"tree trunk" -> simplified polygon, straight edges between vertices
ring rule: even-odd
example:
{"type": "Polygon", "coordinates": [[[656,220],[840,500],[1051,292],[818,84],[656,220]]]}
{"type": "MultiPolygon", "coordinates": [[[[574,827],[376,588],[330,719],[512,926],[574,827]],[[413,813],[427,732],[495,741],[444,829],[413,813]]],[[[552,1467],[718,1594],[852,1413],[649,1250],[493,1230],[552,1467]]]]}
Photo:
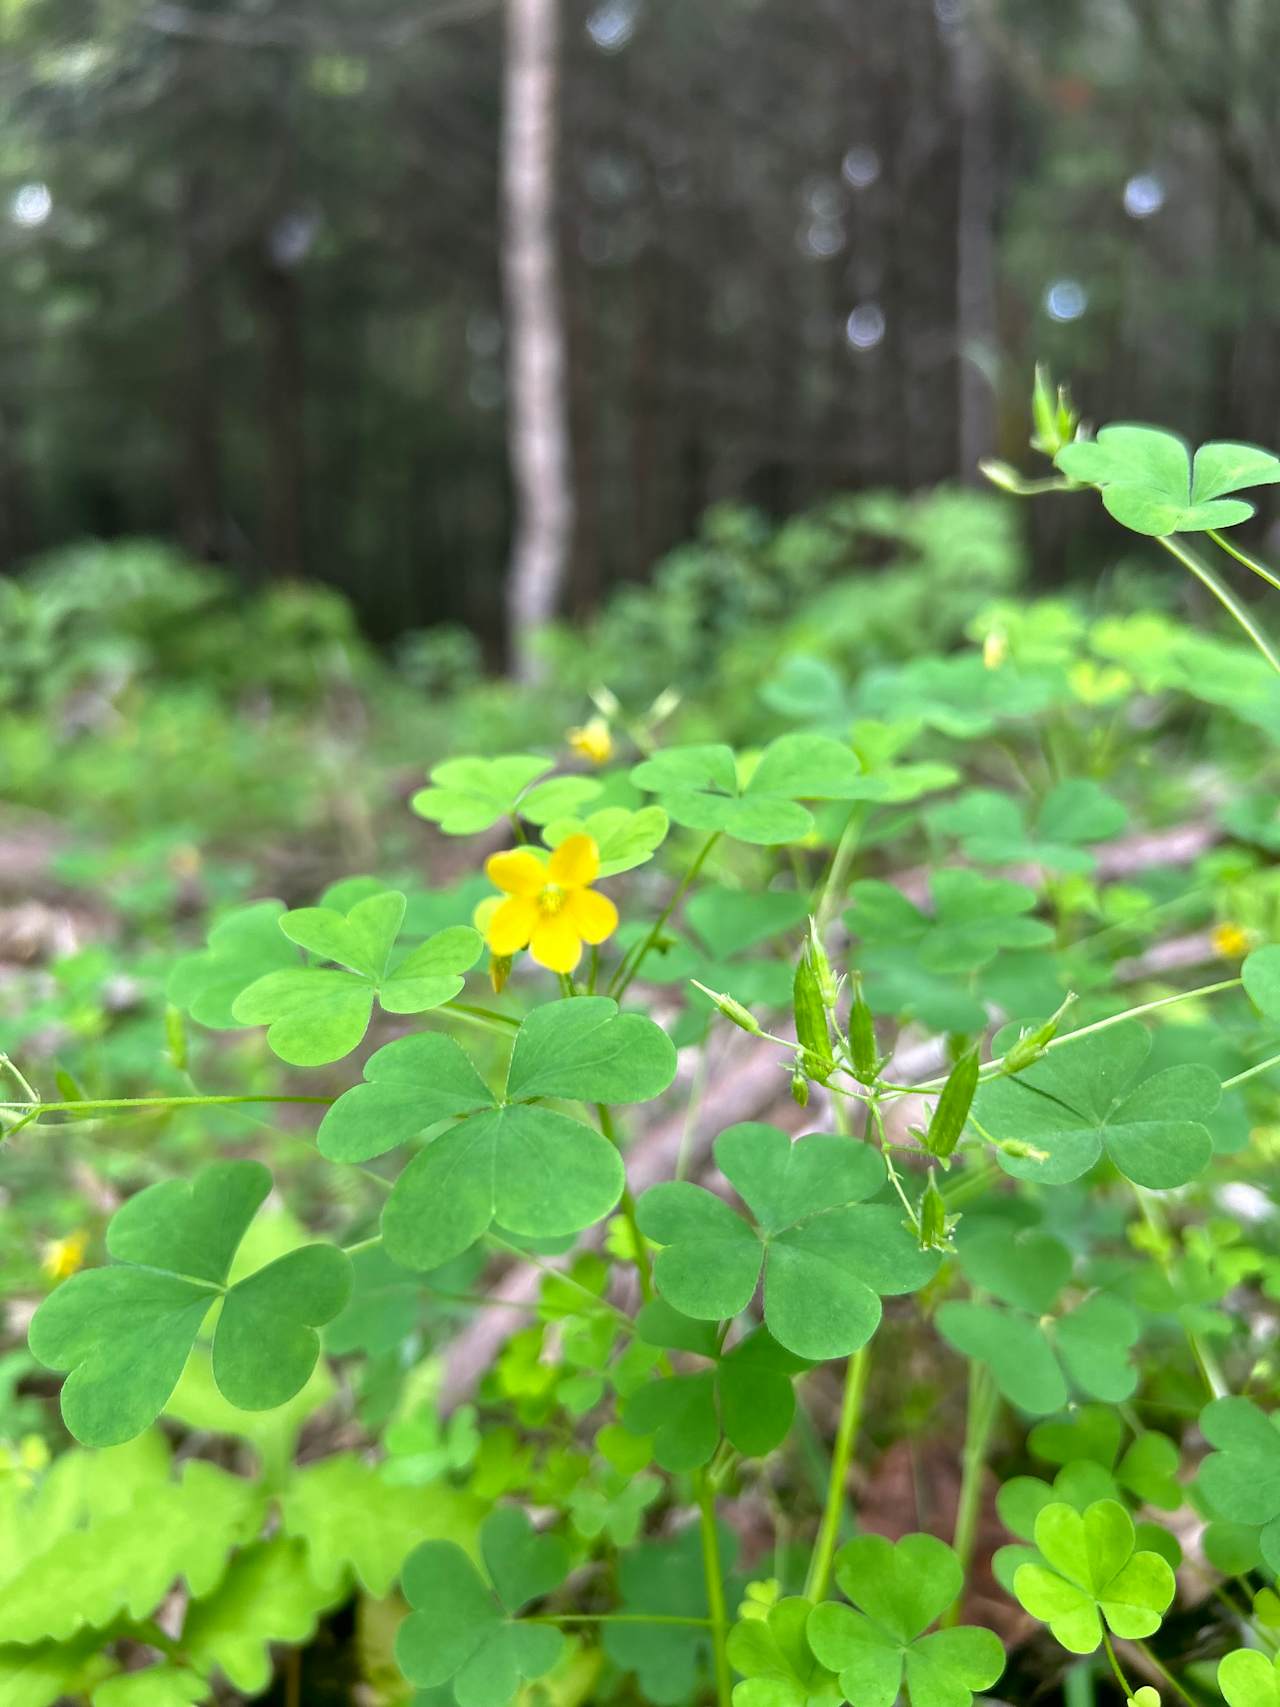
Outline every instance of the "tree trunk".
{"type": "Polygon", "coordinates": [[[514,532],[508,578],[508,646],[513,668],[521,681],[536,677],[536,635],[555,615],[566,570],[574,510],[556,238],[555,197],[558,0],[507,0],[506,58],[502,146],[503,258],[507,319],[508,379],[508,445],[515,500],[514,532]]]}

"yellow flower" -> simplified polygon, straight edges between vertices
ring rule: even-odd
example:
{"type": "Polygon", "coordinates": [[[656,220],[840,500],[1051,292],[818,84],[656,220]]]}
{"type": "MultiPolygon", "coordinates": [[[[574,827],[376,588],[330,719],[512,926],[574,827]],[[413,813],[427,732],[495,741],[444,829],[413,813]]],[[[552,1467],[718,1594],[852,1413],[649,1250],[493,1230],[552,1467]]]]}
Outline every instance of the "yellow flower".
{"type": "Polygon", "coordinates": [[[545,865],[528,849],[517,849],[493,855],[486,861],[486,875],[506,896],[486,923],[485,938],[494,956],[506,957],[527,946],[535,962],[556,973],[571,973],[580,961],[583,943],[599,944],[616,930],[619,918],[613,902],[589,887],[599,873],[599,853],[593,838],[575,833],[559,845],[545,865]]]}
{"type": "Polygon", "coordinates": [[[599,766],[605,764],[613,755],[614,743],[608,722],[603,717],[594,716],[583,726],[572,727],[566,731],[566,739],[572,750],[599,766]]]}
{"type": "Polygon", "coordinates": [[[51,1241],[44,1247],[41,1264],[44,1271],[52,1280],[59,1281],[64,1280],[75,1274],[82,1267],[89,1236],[81,1230],[66,1237],[51,1241]]]}
{"type": "Polygon", "coordinates": [[[1252,943],[1251,934],[1235,922],[1226,921],[1216,927],[1212,934],[1212,941],[1215,952],[1220,956],[1227,959],[1240,959],[1248,953],[1252,943]]]}
{"type": "Polygon", "coordinates": [[[992,670],[1000,668],[1008,656],[1008,638],[1002,629],[992,629],[986,634],[983,645],[983,661],[985,669],[992,670]]]}

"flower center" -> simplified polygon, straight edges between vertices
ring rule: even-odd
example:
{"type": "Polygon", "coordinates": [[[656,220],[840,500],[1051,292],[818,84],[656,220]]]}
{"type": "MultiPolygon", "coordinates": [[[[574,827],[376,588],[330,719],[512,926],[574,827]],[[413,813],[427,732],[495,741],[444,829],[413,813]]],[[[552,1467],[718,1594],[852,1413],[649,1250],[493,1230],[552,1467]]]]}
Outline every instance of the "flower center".
{"type": "Polygon", "coordinates": [[[553,916],[559,913],[564,907],[568,898],[567,892],[562,886],[555,884],[549,884],[542,889],[538,898],[539,909],[544,915],[553,916]]]}

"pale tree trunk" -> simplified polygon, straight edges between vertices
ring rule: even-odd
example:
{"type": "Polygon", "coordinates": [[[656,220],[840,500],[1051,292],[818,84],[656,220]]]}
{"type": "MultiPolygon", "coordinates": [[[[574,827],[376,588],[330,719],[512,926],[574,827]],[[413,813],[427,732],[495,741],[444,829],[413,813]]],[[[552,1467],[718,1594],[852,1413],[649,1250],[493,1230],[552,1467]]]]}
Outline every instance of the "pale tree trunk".
{"type": "Polygon", "coordinates": [[[556,613],[567,564],[573,523],[573,501],[564,340],[557,261],[555,176],[556,162],[558,0],[508,0],[502,162],[504,217],[503,257],[508,353],[508,443],[515,499],[515,516],[507,595],[508,641],[513,668],[519,678],[529,682],[536,675],[536,635],[556,613]]]}
{"type": "Polygon", "coordinates": [[[957,449],[962,479],[982,485],[977,462],[995,450],[997,366],[996,316],[995,207],[994,84],[990,74],[988,45],[977,22],[967,15],[960,23],[953,49],[960,132],[959,193],[957,232],[956,322],[959,350],[959,399],[957,449]]]}

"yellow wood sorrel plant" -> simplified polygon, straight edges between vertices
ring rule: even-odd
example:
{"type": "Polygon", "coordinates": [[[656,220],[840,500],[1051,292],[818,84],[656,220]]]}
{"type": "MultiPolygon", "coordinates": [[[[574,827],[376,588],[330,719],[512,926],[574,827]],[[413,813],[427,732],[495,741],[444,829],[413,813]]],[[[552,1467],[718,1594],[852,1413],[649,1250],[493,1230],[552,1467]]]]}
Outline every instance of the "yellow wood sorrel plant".
{"type": "MultiPolygon", "coordinates": [[[[161,1107],[312,1110],[346,1239],[254,1243],[272,1172],[234,1153],[136,1193],[109,1223],[106,1264],[62,1278],[31,1321],[30,1351],[62,1381],[62,1416],[78,1443],[50,1481],[14,1474],[0,1490],[9,1586],[0,1597],[0,1700],[17,1707],[90,1696],[97,1707],[179,1707],[267,1687],[271,1643],[300,1641],[358,1585],[367,1646],[392,1619],[395,1668],[369,1699],[496,1707],[512,1701],[967,1707],[974,1695],[1084,1701],[1280,1704],[1280,1443],[1269,1342],[1280,1257],[1216,1212],[1223,1205],[1265,1220],[1269,1134],[1251,1127],[1249,1100],[1279,1063],[1280,949],[1235,926],[1239,969],[1127,1003],[1106,942],[1134,913],[1084,935],[1077,901],[1129,812],[1096,778],[1109,746],[1068,740],[1042,678],[992,626],[981,658],[928,661],[852,703],[830,672],[794,670],[773,692],[797,726],[747,753],[716,743],[664,746],[613,707],[572,735],[595,774],[558,775],[543,756],[457,757],[437,766],[412,807],[447,837],[474,837],[473,882],[432,892],[351,878],[300,910],[263,900],[227,913],[169,979],[174,1070],[190,1074],[183,1015],[210,1032],[267,1027],[250,1090],[102,1100],[23,1094],[4,1105],[8,1136],[161,1107]],[[952,1497],[933,1506],[876,1496],[876,1463],[893,1438],[919,1432],[912,1392],[964,1415],[952,1497]],[[422,1299],[440,1304],[454,1333],[506,1306],[467,1388],[415,1378],[422,1299]],[[360,1450],[297,1469],[297,1432],[335,1394],[335,1370],[367,1426],[360,1450]],[[160,1419],[242,1436],[260,1451],[256,1483],[192,1455],[175,1477],[160,1419]],[[876,856],[905,823],[924,831],[927,874],[888,881],[876,856]],[[982,1519],[998,1480],[998,1585],[971,1592],[982,1519]],[[1194,1645],[1169,1635],[1187,1539],[1186,1603],[1213,1609],[1194,1645]],[[1008,744],[1009,728],[1030,730],[1033,763],[1008,744]],[[705,1157],[697,1134],[730,1109],[705,1157]]],[[[1059,471],[1037,482],[993,464],[990,476],[1011,492],[1097,490],[1112,516],[1189,567],[1279,671],[1264,630],[1188,535],[1279,585],[1223,532],[1252,513],[1236,492],[1280,479],[1270,453],[1119,424],[1085,437],[1067,399],[1039,380],[1033,443],[1059,471]]],[[[1079,677],[1076,700],[1114,714],[1154,666],[1134,652],[1129,675],[1079,677]]],[[[1260,724],[1273,703],[1243,663],[1234,670],[1260,724]]]]}

